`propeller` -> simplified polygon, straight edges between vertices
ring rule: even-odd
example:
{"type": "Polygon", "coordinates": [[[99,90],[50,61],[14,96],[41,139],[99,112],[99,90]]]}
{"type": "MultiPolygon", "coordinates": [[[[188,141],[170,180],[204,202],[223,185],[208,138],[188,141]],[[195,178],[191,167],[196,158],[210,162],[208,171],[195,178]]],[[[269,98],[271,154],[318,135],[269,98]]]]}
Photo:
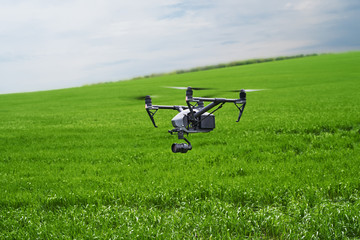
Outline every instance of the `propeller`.
{"type": "MultiPolygon", "coordinates": [[[[164,88],[169,88],[181,90],[187,90],[188,87],[177,87],[167,86],[164,88]]],[[[194,87],[190,87],[194,90],[212,90],[215,88],[206,88],[194,87]]]]}
{"type": "MultiPolygon", "coordinates": [[[[195,87],[191,87],[191,89],[196,90],[214,90],[218,88],[205,88],[195,87]]],[[[253,92],[267,90],[265,89],[245,89],[244,88],[245,92],[253,92]]],[[[169,88],[181,90],[187,90],[188,87],[174,87],[168,86],[165,88],[169,88]]],[[[241,89],[237,90],[226,90],[226,92],[241,92],[241,89]]]]}
{"type": "MultiPolygon", "coordinates": [[[[247,92],[253,92],[267,90],[265,89],[244,89],[246,93],[247,92]]],[[[241,92],[241,90],[228,90],[225,92],[241,92]]]]}
{"type": "MultiPolygon", "coordinates": [[[[141,100],[142,101],[148,96],[146,95],[140,95],[132,97],[132,99],[137,100],[141,100]]],[[[153,96],[152,94],[151,98],[157,98],[157,96],[153,96]]]]}

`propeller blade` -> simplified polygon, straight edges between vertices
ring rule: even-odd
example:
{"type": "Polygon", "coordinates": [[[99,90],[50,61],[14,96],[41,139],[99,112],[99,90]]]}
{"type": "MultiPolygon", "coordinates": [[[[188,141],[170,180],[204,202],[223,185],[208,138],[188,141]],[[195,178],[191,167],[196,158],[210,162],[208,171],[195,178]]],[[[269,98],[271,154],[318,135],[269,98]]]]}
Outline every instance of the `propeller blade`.
{"type": "Polygon", "coordinates": [[[136,96],[132,98],[135,100],[144,100],[146,96],[136,96]]]}
{"type": "MultiPolygon", "coordinates": [[[[267,90],[265,89],[245,89],[244,88],[245,92],[253,92],[267,90]]],[[[241,92],[241,90],[229,90],[226,92],[241,92]]]]}
{"type": "Polygon", "coordinates": [[[253,92],[267,90],[265,89],[245,89],[246,92],[253,92]]]}
{"type": "Polygon", "coordinates": [[[215,88],[198,88],[197,89],[196,87],[191,89],[195,90],[212,90],[215,88]]]}
{"type": "MultiPolygon", "coordinates": [[[[139,100],[144,101],[144,100],[147,95],[142,95],[140,96],[136,96],[132,97],[132,99],[137,100],[139,100]]],[[[151,96],[151,98],[157,98],[157,96],[151,96]]]]}
{"type": "MultiPolygon", "coordinates": [[[[168,86],[165,88],[169,88],[181,90],[187,90],[188,87],[176,87],[168,86]]],[[[194,87],[190,87],[194,90],[212,90],[215,88],[206,88],[194,87]]]]}
{"type": "MultiPolygon", "coordinates": [[[[191,87],[192,90],[214,90],[218,88],[205,88],[195,87],[191,87]]],[[[188,87],[177,87],[171,86],[167,86],[164,88],[169,88],[181,90],[187,90],[188,87]]],[[[253,92],[267,90],[265,89],[245,89],[245,92],[253,92]]],[[[227,92],[241,92],[241,89],[236,89],[234,90],[224,90],[227,92]]]]}
{"type": "Polygon", "coordinates": [[[188,88],[186,87],[174,87],[168,86],[164,88],[169,88],[181,90],[185,90],[188,88]]]}

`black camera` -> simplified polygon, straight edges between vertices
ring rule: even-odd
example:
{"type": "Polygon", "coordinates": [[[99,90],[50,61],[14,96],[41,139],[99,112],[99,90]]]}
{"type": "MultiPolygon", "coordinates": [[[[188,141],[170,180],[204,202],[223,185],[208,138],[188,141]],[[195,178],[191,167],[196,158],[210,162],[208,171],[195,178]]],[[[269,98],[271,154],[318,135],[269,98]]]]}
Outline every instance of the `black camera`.
{"type": "Polygon", "coordinates": [[[186,153],[187,151],[192,149],[192,146],[185,143],[179,143],[181,144],[174,143],[171,148],[173,153],[177,153],[178,152],[182,153],[186,153]]]}

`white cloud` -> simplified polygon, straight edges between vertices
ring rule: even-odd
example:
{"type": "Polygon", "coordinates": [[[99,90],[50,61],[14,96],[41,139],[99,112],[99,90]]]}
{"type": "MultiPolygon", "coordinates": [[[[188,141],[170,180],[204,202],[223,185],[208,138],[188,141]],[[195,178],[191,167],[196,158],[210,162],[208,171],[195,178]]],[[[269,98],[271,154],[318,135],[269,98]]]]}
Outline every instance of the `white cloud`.
{"type": "MultiPolygon", "coordinates": [[[[124,79],[141,75],[240,59],[320,51],[324,49],[319,47],[327,42],[335,51],[341,46],[341,39],[334,36],[334,31],[359,15],[359,5],[356,0],[343,1],[339,0],[288,1],[284,0],[267,1],[263,0],[246,1],[228,0],[203,0],[199,1],[181,0],[140,0],[134,1],[96,0],[70,0],[56,1],[34,0],[0,0],[0,93],[49,89],[77,86],[89,83],[124,79]]],[[[359,33],[351,38],[359,40],[359,33]]],[[[346,34],[354,34],[352,30],[346,34]]]]}

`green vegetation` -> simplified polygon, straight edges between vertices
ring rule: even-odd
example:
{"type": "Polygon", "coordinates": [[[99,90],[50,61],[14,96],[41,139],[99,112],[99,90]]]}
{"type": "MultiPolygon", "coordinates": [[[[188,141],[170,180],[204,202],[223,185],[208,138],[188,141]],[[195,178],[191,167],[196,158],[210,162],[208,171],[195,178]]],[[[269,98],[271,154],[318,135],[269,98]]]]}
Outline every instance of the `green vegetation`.
{"type": "Polygon", "coordinates": [[[223,63],[215,65],[210,65],[192,68],[191,69],[187,69],[177,70],[173,72],[167,73],[155,73],[148,75],[146,75],[141,77],[133,78],[136,79],[147,78],[175,74],[181,74],[185,73],[201,71],[222,68],[238,66],[253,64],[269,62],[276,61],[286,60],[290,59],[306,57],[313,56],[317,56],[317,54],[309,54],[305,55],[303,54],[299,54],[301,55],[285,56],[281,56],[274,58],[266,58],[250,59],[246,60],[234,61],[227,63],[223,63]]]}
{"type": "MultiPolygon", "coordinates": [[[[290,239],[340,239],[360,237],[360,120],[359,116],[360,90],[360,52],[333,54],[194,72],[45,92],[0,95],[0,239],[83,239],[134,239],[138,238],[171,239],[229,239],[233,238],[290,239]],[[144,109],[144,101],[135,98],[149,94],[158,96],[152,100],[154,104],[184,104],[185,91],[165,88],[161,86],[176,86],[211,87],[223,89],[255,88],[268,89],[267,91],[249,93],[244,114],[240,122],[236,123],[238,111],[232,104],[225,104],[221,111],[216,112],[216,129],[211,133],[188,136],[194,149],[185,154],[172,154],[170,147],[173,142],[180,142],[166,131],[172,128],[170,120],[177,112],[164,110],[155,115],[159,129],[154,128],[144,109]]],[[[194,91],[194,96],[209,95],[234,98],[236,93],[209,91],[194,91]]]]}

